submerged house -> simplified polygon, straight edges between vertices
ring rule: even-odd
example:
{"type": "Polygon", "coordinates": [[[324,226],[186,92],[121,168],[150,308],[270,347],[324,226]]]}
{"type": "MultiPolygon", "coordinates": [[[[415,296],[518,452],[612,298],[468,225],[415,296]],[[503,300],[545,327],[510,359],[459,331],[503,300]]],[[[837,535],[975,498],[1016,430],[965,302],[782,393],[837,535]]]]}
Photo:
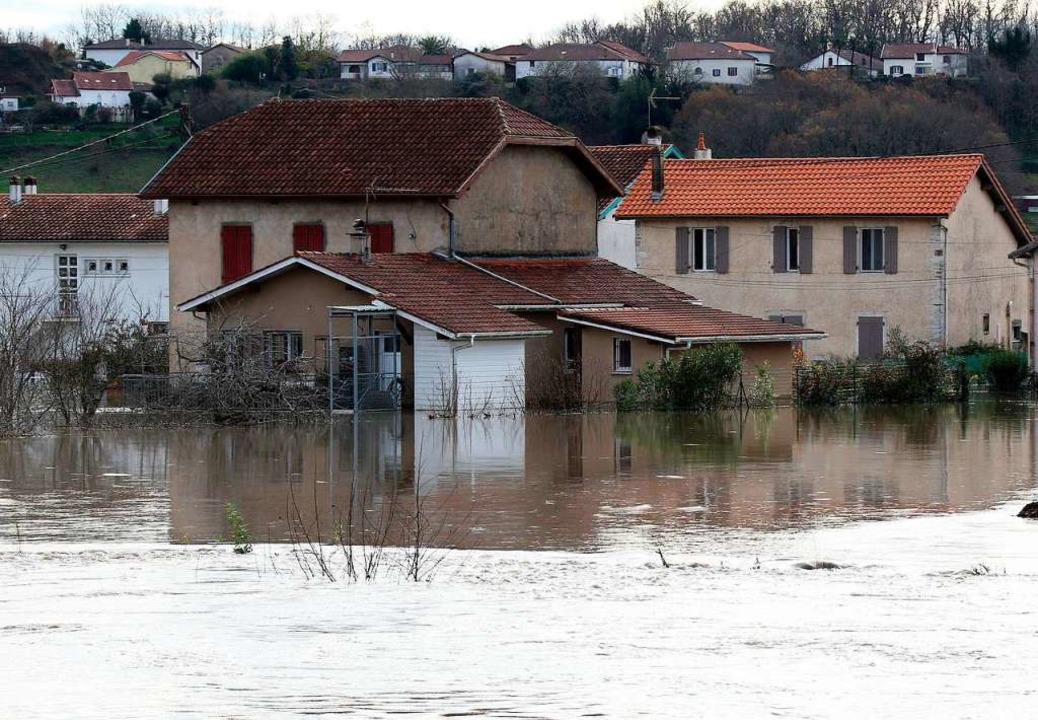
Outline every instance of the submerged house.
{"type": "Polygon", "coordinates": [[[245,319],[263,339],[262,350],[278,368],[366,376],[379,393],[398,392],[401,402],[423,409],[436,407],[445,395],[472,406],[521,407],[536,393],[529,383],[550,366],[574,377],[579,370],[581,393],[595,401],[611,399],[611,386],[649,360],[699,342],[725,339],[774,345],[774,365],[788,366],[793,342],[820,337],[817,332],[701,308],[694,298],[597,258],[597,213],[600,200],[623,194],[623,188],[576,136],[495,98],[479,99],[410,99],[271,102],[197,133],[141,192],[146,198],[169,198],[170,269],[174,365],[188,371],[192,366],[177,354],[177,342],[194,333],[209,336],[245,319]],[[592,390],[588,367],[600,368],[603,379],[592,390]]]}
{"type": "Polygon", "coordinates": [[[1029,314],[1032,303],[1028,268],[1006,256],[1031,242],[1032,236],[983,154],[873,158],[666,159],[657,178],[645,168],[615,212],[616,217],[637,221],[638,271],[723,308],[823,330],[828,339],[812,345],[810,353],[873,358],[881,354],[893,329],[943,348],[974,340],[1024,350],[1032,349],[1029,314]]]}

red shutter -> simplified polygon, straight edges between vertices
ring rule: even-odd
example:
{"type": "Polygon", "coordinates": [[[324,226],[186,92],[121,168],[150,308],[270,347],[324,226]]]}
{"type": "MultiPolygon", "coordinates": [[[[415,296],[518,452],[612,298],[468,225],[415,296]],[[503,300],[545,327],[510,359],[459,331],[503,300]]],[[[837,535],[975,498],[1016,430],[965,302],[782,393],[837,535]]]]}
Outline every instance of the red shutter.
{"type": "Polygon", "coordinates": [[[307,251],[314,251],[321,252],[325,250],[324,231],[324,227],[320,224],[296,224],[293,228],[293,248],[294,252],[307,251]]]}
{"type": "Polygon", "coordinates": [[[252,268],[252,228],[248,225],[224,225],[221,232],[222,254],[222,283],[225,284],[238,279],[251,272],[252,268]]]}
{"type": "Polygon", "coordinates": [[[394,250],[393,235],[393,227],[392,223],[369,223],[367,226],[370,237],[370,249],[371,253],[392,253],[394,250]]]}

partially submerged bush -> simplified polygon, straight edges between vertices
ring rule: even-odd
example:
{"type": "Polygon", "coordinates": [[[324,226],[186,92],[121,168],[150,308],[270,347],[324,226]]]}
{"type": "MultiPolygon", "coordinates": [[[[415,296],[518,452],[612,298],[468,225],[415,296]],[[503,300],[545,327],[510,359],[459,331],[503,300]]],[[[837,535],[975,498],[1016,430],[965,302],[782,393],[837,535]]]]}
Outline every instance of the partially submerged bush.
{"type": "Polygon", "coordinates": [[[835,406],[847,401],[849,395],[852,401],[854,395],[856,366],[853,360],[844,360],[837,358],[831,358],[824,360],[816,361],[798,370],[795,376],[794,390],[797,403],[806,406],[835,406]]]}
{"type": "Polygon", "coordinates": [[[1017,391],[1028,377],[1028,368],[1026,356],[1022,353],[1010,350],[1002,349],[997,351],[989,353],[984,365],[984,373],[987,381],[992,389],[1001,392],[1017,391]]]}
{"type": "Polygon", "coordinates": [[[749,393],[749,406],[757,408],[773,407],[775,398],[774,379],[770,370],[770,363],[765,361],[755,369],[754,381],[749,393]]]}
{"type": "Polygon", "coordinates": [[[705,346],[684,352],[677,358],[666,357],[658,364],[648,362],[633,381],[625,381],[615,386],[614,395],[619,410],[645,409],[650,410],[707,411],[730,406],[733,401],[732,387],[742,372],[742,352],[737,345],[729,343],[705,346]]]}

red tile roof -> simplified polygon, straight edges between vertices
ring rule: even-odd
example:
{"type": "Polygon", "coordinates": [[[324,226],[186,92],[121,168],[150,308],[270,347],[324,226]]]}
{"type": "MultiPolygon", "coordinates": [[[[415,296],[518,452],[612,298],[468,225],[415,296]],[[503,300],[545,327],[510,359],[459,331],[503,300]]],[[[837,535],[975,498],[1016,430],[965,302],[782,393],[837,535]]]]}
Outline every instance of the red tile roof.
{"type": "Polygon", "coordinates": [[[114,67],[122,67],[131,65],[148,56],[154,56],[159,58],[164,61],[173,62],[190,62],[189,58],[181,52],[173,51],[131,51],[124,56],[114,67]]]}
{"type": "Polygon", "coordinates": [[[154,215],[152,203],[130,194],[37,194],[24,196],[19,204],[12,205],[6,195],[0,197],[0,243],[27,242],[54,242],[67,243],[90,242],[168,242],[168,215],[154,215]]]}
{"type": "Polygon", "coordinates": [[[508,45],[494,49],[490,51],[491,54],[506,57],[524,57],[535,49],[531,46],[525,43],[508,45]]]}
{"type": "Polygon", "coordinates": [[[775,50],[764,46],[749,42],[733,41],[720,41],[721,44],[738,51],[745,52],[768,53],[774,53],[775,50]]]}
{"type": "Polygon", "coordinates": [[[638,63],[649,64],[650,60],[636,51],[614,42],[603,41],[590,44],[559,43],[543,48],[529,51],[523,58],[524,60],[545,61],[585,61],[608,60],[626,60],[638,63]]]}
{"type": "Polygon", "coordinates": [[[133,83],[129,75],[125,72],[107,72],[74,72],[73,77],[73,82],[80,91],[87,90],[116,91],[128,91],[133,90],[133,83]]]}
{"type": "Polygon", "coordinates": [[[382,55],[379,50],[346,50],[341,53],[338,59],[340,63],[362,63],[376,57],[384,57],[389,60],[389,55],[382,55]]]}
{"type": "Polygon", "coordinates": [[[599,161],[625,188],[631,185],[649,161],[655,152],[662,151],[666,152],[671,146],[667,145],[661,146],[646,144],[609,145],[589,146],[588,149],[599,161]]]}
{"type": "Polygon", "coordinates": [[[203,46],[188,40],[172,39],[168,40],[160,39],[150,43],[143,44],[129,39],[119,38],[95,43],[85,46],[85,50],[122,49],[126,48],[139,49],[157,49],[168,50],[172,49],[203,50],[203,46]]]}
{"type": "Polygon", "coordinates": [[[694,298],[657,281],[598,258],[536,260],[506,259],[451,260],[435,254],[375,254],[364,260],[355,255],[303,252],[182,304],[180,309],[200,309],[275,272],[284,272],[306,261],[374,292],[372,298],[454,335],[483,334],[544,334],[543,327],[515,313],[553,311],[563,319],[581,320],[623,331],[640,332],[674,342],[679,338],[728,338],[760,341],[763,337],[808,337],[819,334],[811,330],[698,306],[694,298]],[[614,308],[571,308],[575,305],[608,305],[614,308]]]}
{"type": "Polygon", "coordinates": [[[667,59],[671,61],[720,59],[729,60],[739,60],[756,62],[755,58],[727,45],[720,43],[679,42],[667,51],[667,59]]]}
{"type": "Polygon", "coordinates": [[[665,191],[659,202],[651,201],[651,172],[644,169],[617,211],[617,217],[798,216],[866,216],[947,215],[954,209],[969,181],[981,167],[983,155],[974,154],[883,158],[782,158],[694,160],[670,159],[664,161],[665,191]]]}
{"type": "Polygon", "coordinates": [[[616,183],[591,156],[580,141],[562,129],[495,98],[442,98],[434,99],[360,99],[271,101],[217,124],[195,135],[142,191],[143,196],[155,198],[248,197],[361,197],[373,192],[381,195],[443,198],[457,196],[488,159],[507,143],[538,144],[560,147],[576,161],[603,195],[617,193],[616,183]]]}
{"type": "Polygon", "coordinates": [[[73,80],[61,79],[52,79],[51,84],[50,95],[60,97],[78,97],[80,94],[73,80]]]}
{"type": "Polygon", "coordinates": [[[905,44],[885,44],[881,50],[881,59],[914,59],[917,53],[932,54],[959,54],[963,55],[967,54],[965,50],[951,46],[938,45],[931,43],[909,43],[905,44]]]}

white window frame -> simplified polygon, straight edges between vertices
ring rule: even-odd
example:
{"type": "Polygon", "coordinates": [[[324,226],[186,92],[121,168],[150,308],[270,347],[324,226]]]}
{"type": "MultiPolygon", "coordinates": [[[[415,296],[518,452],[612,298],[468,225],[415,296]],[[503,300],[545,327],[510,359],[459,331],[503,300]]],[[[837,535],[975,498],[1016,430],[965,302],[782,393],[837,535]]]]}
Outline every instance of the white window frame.
{"type": "Polygon", "coordinates": [[[294,330],[276,330],[263,332],[263,353],[267,366],[276,369],[295,370],[294,366],[303,355],[303,337],[302,332],[294,330]],[[275,360],[275,353],[283,350],[285,358],[275,360]],[[280,347],[275,348],[275,342],[281,340],[280,347]]]}
{"type": "Polygon", "coordinates": [[[371,73],[388,73],[388,62],[383,61],[371,62],[371,73]]]}
{"type": "Polygon", "coordinates": [[[712,227],[689,228],[689,267],[692,272],[715,272],[716,264],[716,229],[712,227]],[[701,267],[697,266],[697,260],[701,260],[701,267]]]}
{"type": "Polygon", "coordinates": [[[786,251],[786,272],[800,272],[800,242],[799,227],[795,226],[787,226],[786,231],[785,243],[786,251]]]}
{"type": "Polygon", "coordinates": [[[79,260],[76,253],[62,253],[55,255],[55,270],[56,292],[58,303],[58,315],[64,317],[70,317],[78,315],[78,292],[80,285],[79,260]]]}
{"type": "Polygon", "coordinates": [[[885,255],[885,232],[884,228],[869,227],[860,229],[858,233],[858,239],[859,267],[863,273],[879,273],[884,272],[886,260],[885,255]],[[878,252],[879,262],[877,267],[875,262],[872,263],[872,267],[867,267],[865,262],[866,256],[865,250],[866,234],[870,236],[870,242],[873,259],[876,255],[876,242],[878,233],[878,252]]]}
{"type": "Polygon", "coordinates": [[[613,337],[613,374],[633,374],[633,346],[631,338],[623,337],[613,337]],[[626,346],[627,358],[626,367],[623,361],[621,348],[626,346]]]}

